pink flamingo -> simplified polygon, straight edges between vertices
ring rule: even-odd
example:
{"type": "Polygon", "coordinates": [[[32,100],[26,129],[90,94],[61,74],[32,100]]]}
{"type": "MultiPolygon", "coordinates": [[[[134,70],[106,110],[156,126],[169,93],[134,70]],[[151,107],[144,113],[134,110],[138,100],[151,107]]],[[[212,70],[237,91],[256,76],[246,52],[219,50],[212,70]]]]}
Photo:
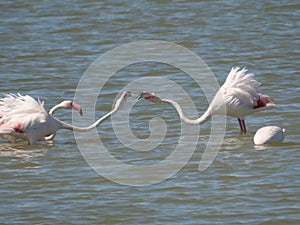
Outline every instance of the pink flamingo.
{"type": "MultiPolygon", "coordinates": [[[[55,136],[57,130],[62,129],[85,131],[92,129],[99,125],[117,111],[130,95],[130,92],[123,92],[116,102],[113,109],[108,113],[99,119],[89,126],[85,127],[80,127],[71,125],[59,120],[48,113],[45,109],[42,102],[36,100],[29,96],[16,96],[17,100],[15,101],[20,103],[20,105],[11,107],[15,110],[9,111],[11,112],[6,111],[6,112],[0,120],[0,135],[1,135],[13,142],[18,138],[23,139],[28,141],[28,144],[34,144],[38,141],[43,140],[50,140],[46,137],[50,137],[50,139],[55,136]]],[[[49,111],[53,114],[58,108],[65,108],[61,105],[56,107],[49,111]]]]}
{"type": "Polygon", "coordinates": [[[245,116],[255,112],[260,109],[264,107],[277,107],[271,100],[270,96],[261,94],[258,89],[259,84],[254,78],[254,74],[248,73],[246,68],[241,69],[238,67],[233,67],[230,72],[225,82],[221,87],[218,92],[213,99],[205,113],[197,119],[193,120],[190,119],[185,116],[180,105],[176,102],[172,100],[160,98],[153,93],[145,91],[139,95],[139,99],[142,98],[154,102],[163,102],[171,104],[177,111],[180,117],[185,123],[190,124],[201,124],[208,120],[212,115],[222,114],[225,111],[220,107],[224,104],[226,108],[226,116],[236,117],[238,120],[241,132],[242,133],[246,134],[247,131],[245,123],[245,116]],[[222,97],[219,95],[222,94],[222,97]]]}
{"type": "MultiPolygon", "coordinates": [[[[36,103],[36,101],[31,97],[27,95],[26,96],[11,94],[5,94],[3,98],[0,99],[0,117],[1,119],[4,115],[11,114],[18,114],[19,112],[26,113],[30,114],[34,108],[36,103]]],[[[65,100],[51,108],[49,112],[49,115],[53,115],[58,109],[73,109],[77,111],[82,115],[82,111],[81,106],[70,100],[65,100]]],[[[14,136],[7,134],[3,134],[2,137],[9,140],[10,142],[14,143],[16,142],[16,138],[14,136]]],[[[45,140],[49,141],[54,139],[55,135],[53,134],[45,138],[45,140]]]]}

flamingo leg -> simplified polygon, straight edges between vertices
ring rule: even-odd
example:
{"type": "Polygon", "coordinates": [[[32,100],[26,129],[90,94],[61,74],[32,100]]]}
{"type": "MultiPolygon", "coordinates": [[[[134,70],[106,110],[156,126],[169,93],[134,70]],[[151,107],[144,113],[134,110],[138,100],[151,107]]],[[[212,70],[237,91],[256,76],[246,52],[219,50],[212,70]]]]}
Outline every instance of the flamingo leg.
{"type": "Polygon", "coordinates": [[[240,119],[239,117],[238,120],[239,124],[241,132],[241,133],[246,134],[247,133],[246,124],[245,126],[245,121],[240,119]]]}
{"type": "Polygon", "coordinates": [[[238,118],[238,120],[241,132],[242,134],[243,130],[242,123],[240,118],[238,118]]]}
{"type": "Polygon", "coordinates": [[[244,134],[248,133],[247,132],[246,125],[245,124],[245,120],[242,120],[242,124],[244,129],[244,134]]]}

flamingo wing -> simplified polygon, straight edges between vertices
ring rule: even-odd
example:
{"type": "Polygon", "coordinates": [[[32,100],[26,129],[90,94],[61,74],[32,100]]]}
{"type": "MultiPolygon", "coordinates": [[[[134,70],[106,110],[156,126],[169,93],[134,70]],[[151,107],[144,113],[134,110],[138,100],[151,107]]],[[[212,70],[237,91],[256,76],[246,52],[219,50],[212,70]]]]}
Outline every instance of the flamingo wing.
{"type": "Polygon", "coordinates": [[[241,69],[238,67],[233,67],[230,72],[225,82],[221,88],[222,93],[225,97],[225,100],[229,95],[232,99],[232,101],[237,101],[238,98],[239,103],[242,103],[252,108],[252,107],[256,105],[260,95],[258,88],[259,85],[260,87],[260,83],[254,79],[255,74],[251,73],[247,73],[247,69],[245,68],[241,69]]]}
{"type": "Polygon", "coordinates": [[[0,118],[1,118],[7,115],[21,114],[32,113],[44,112],[46,111],[43,105],[44,103],[39,100],[40,99],[36,100],[35,99],[27,95],[24,96],[20,94],[14,95],[16,94],[7,94],[2,98],[0,98],[0,118]]]}
{"type": "Polygon", "coordinates": [[[245,68],[240,69],[239,67],[233,67],[230,72],[225,82],[221,88],[221,91],[226,100],[228,105],[232,105],[239,106],[242,111],[246,110],[253,111],[251,110],[263,107],[278,107],[272,101],[270,96],[262,94],[259,90],[260,83],[254,79],[255,75],[252,73],[247,73],[247,69],[245,68]]]}

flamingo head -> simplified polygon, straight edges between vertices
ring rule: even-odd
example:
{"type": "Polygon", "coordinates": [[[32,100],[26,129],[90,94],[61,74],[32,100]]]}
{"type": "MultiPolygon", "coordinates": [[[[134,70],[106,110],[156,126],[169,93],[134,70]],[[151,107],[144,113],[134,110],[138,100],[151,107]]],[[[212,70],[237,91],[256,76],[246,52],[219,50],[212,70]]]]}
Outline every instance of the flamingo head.
{"type": "Polygon", "coordinates": [[[82,112],[81,106],[80,105],[75,103],[75,102],[69,100],[65,100],[67,101],[64,101],[59,104],[60,106],[61,107],[67,109],[73,109],[79,112],[80,115],[82,116],[83,113],[82,112]]]}
{"type": "Polygon", "coordinates": [[[121,98],[125,101],[127,101],[128,98],[132,96],[132,93],[128,91],[124,91],[123,93],[122,91],[121,98]]]}
{"type": "Polygon", "coordinates": [[[127,100],[128,98],[132,96],[131,93],[132,92],[126,91],[125,91],[121,93],[115,103],[115,104],[114,108],[117,109],[123,105],[127,100]]]}
{"type": "Polygon", "coordinates": [[[272,108],[278,108],[278,106],[274,103],[272,101],[272,97],[267,95],[264,95],[259,93],[259,97],[256,103],[256,104],[253,108],[255,109],[263,107],[272,108]]]}
{"type": "Polygon", "coordinates": [[[161,102],[162,101],[158,96],[157,97],[155,93],[151,92],[144,91],[140,93],[137,98],[139,100],[143,98],[143,99],[148,100],[155,103],[157,102],[161,102]]]}

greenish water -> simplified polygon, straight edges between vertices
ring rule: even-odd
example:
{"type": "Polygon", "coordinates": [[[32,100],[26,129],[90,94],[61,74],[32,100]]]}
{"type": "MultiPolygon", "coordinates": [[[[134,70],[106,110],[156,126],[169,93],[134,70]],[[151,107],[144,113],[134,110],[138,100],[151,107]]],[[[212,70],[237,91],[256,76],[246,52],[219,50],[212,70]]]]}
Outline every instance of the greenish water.
{"type": "MultiPolygon", "coordinates": [[[[280,109],[259,112],[246,118],[249,135],[240,137],[236,119],[228,118],[225,139],[217,157],[207,170],[199,173],[198,166],[210,130],[209,123],[202,125],[197,150],[184,168],[170,179],[154,185],[139,187],[119,185],[100,176],[89,166],[80,153],[72,132],[60,131],[53,145],[42,143],[30,147],[24,142],[9,144],[4,141],[0,142],[0,223],[5,224],[293,224],[300,223],[299,145],[299,107],[299,15],[300,5],[295,1],[219,1],[163,2],[147,1],[142,2],[126,1],[55,1],[1,1],[0,28],[0,59],[1,93],[18,92],[42,98],[47,109],[64,99],[72,99],[78,82],[88,66],[102,54],[124,43],[141,40],[161,40],[178,43],[202,57],[222,84],[232,66],[246,66],[262,84],[261,91],[272,96],[280,109]],[[266,125],[276,125],[288,129],[284,143],[272,146],[255,147],[252,140],[255,130],[266,125]]],[[[142,138],[149,135],[148,124],[153,115],[163,117],[168,126],[168,133],[162,145],[153,151],[143,152],[131,150],[124,146],[116,139],[109,121],[97,128],[103,142],[117,158],[135,164],[151,164],[166,158],[176,146],[180,132],[180,122],[175,111],[170,106],[150,104],[142,101],[136,105],[131,116],[131,131],[142,138]]],[[[175,68],[157,63],[140,63],[128,67],[115,74],[104,87],[97,103],[97,117],[110,110],[115,95],[128,83],[144,76],[160,76],[171,79],[184,88],[195,102],[200,115],[207,106],[207,100],[191,79],[175,68]]],[[[56,116],[71,123],[71,113],[60,111],[56,116]]]]}

